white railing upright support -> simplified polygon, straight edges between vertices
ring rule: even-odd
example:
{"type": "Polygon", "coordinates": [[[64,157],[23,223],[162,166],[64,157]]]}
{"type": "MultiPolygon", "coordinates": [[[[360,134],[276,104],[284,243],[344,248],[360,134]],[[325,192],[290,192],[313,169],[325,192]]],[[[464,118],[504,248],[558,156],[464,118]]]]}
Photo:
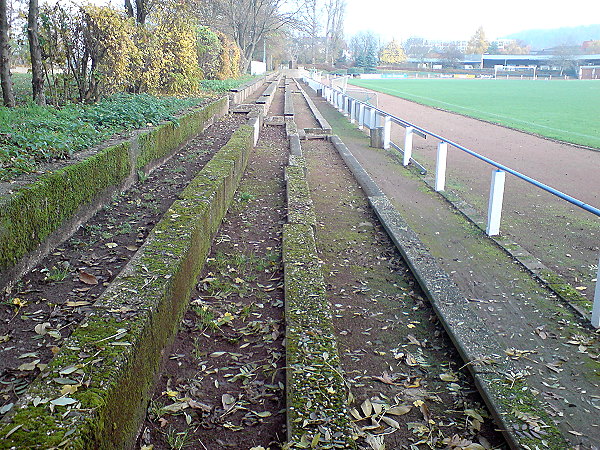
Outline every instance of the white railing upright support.
{"type": "Polygon", "coordinates": [[[448,144],[442,141],[438,145],[437,156],[436,161],[435,184],[434,188],[436,192],[440,192],[445,190],[446,171],[447,163],[447,156],[448,144]]]}
{"type": "Polygon", "coordinates": [[[414,129],[411,127],[407,127],[405,130],[404,150],[403,159],[403,166],[408,166],[412,157],[413,138],[413,134],[414,129]]]}
{"type": "Polygon", "coordinates": [[[355,122],[355,111],[356,101],[355,103],[354,99],[350,99],[349,102],[349,119],[351,124],[354,124],[355,122]]]}
{"type": "Polygon", "coordinates": [[[374,129],[377,125],[377,112],[374,108],[370,108],[369,127],[370,129],[374,129]]]}
{"type": "Polygon", "coordinates": [[[365,117],[365,105],[362,103],[359,104],[358,121],[358,126],[360,130],[364,129],[365,117]]]}
{"type": "Polygon", "coordinates": [[[383,148],[385,149],[389,149],[391,145],[391,117],[386,115],[385,117],[384,115],[383,132],[383,148]]]}
{"type": "Polygon", "coordinates": [[[594,300],[592,308],[592,312],[591,321],[592,325],[596,328],[600,328],[600,258],[598,264],[596,280],[594,300]]]}
{"type": "Polygon", "coordinates": [[[489,236],[495,236],[499,234],[504,190],[506,172],[496,169],[492,171],[492,175],[490,193],[488,208],[488,215],[486,233],[489,236]]]}

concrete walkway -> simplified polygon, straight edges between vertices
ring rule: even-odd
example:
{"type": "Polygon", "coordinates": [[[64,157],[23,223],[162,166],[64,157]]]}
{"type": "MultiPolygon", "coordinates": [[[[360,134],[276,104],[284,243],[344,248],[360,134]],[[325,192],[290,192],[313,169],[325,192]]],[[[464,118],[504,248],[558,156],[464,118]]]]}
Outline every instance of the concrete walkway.
{"type": "Polygon", "coordinates": [[[518,371],[509,375],[516,379],[524,379],[542,401],[548,405],[548,412],[553,416],[562,432],[574,447],[593,448],[600,440],[600,372],[598,335],[577,315],[550,291],[536,282],[524,269],[442,198],[433,192],[412,172],[403,168],[391,154],[383,150],[370,148],[368,137],[356,129],[335,109],[307,89],[318,108],[337,134],[399,211],[403,218],[425,244],[441,266],[450,274],[478,316],[484,321],[507,355],[513,359],[518,371]]]}

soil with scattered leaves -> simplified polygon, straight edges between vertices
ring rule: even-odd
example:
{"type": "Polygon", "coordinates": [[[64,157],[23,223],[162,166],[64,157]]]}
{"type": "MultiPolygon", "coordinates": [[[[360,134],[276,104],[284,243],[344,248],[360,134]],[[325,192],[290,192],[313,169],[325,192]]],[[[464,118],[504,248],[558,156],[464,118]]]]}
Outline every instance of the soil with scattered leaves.
{"type": "Polygon", "coordinates": [[[60,348],[64,341],[83,319],[97,299],[133,256],[151,230],[189,182],[224,144],[241,123],[241,117],[231,115],[220,120],[203,133],[192,139],[168,161],[149,175],[145,176],[128,191],[114,197],[112,202],[104,207],[66,241],[20,279],[10,293],[4,293],[0,299],[0,413],[5,414],[60,348]]]}

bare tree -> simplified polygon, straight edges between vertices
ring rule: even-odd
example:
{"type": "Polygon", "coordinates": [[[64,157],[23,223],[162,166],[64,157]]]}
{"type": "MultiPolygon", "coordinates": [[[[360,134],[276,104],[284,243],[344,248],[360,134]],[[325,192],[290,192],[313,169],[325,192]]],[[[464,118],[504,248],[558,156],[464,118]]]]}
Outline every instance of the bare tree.
{"type": "Polygon", "coordinates": [[[41,50],[39,38],[38,20],[39,14],[39,9],[38,0],[29,0],[28,23],[27,29],[32,69],[32,82],[33,98],[36,104],[41,105],[45,105],[44,84],[44,79],[41,50]]]}
{"type": "Polygon", "coordinates": [[[341,49],[343,42],[343,28],[346,4],[346,0],[326,0],[325,8],[326,12],[326,52],[325,56],[326,62],[331,62],[332,65],[337,54],[341,49]]]}
{"type": "Polygon", "coordinates": [[[14,107],[15,103],[10,68],[9,27],[7,5],[7,0],[0,0],[0,82],[2,89],[4,105],[8,107],[14,107]]]}
{"type": "Polygon", "coordinates": [[[310,55],[312,64],[317,63],[317,54],[318,38],[321,27],[320,18],[321,14],[318,6],[319,0],[306,0],[300,9],[298,17],[299,27],[303,34],[308,35],[310,44],[310,55]]]}
{"type": "Polygon", "coordinates": [[[304,3],[296,0],[207,0],[201,7],[200,11],[203,21],[206,25],[215,26],[233,38],[237,45],[241,48],[244,61],[244,72],[247,72],[253,55],[258,43],[263,41],[268,35],[286,25],[298,22],[298,13],[304,3]]]}

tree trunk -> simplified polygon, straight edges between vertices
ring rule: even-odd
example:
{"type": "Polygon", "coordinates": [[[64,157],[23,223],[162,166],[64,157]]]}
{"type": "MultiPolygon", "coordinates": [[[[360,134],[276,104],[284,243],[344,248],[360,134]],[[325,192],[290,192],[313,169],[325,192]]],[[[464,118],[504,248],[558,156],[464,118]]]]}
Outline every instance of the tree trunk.
{"type": "Polygon", "coordinates": [[[127,16],[133,18],[135,17],[131,0],[124,0],[124,3],[127,15],[129,15],[127,16]]]}
{"type": "Polygon", "coordinates": [[[8,31],[9,29],[7,13],[7,0],[0,0],[0,82],[2,89],[4,105],[8,107],[14,107],[15,103],[10,68],[10,57],[9,36],[8,31]]]}
{"type": "Polygon", "coordinates": [[[33,98],[36,104],[41,105],[45,105],[46,104],[44,92],[44,82],[41,49],[39,41],[38,22],[39,11],[38,0],[29,0],[28,22],[28,26],[27,30],[29,43],[32,69],[32,78],[33,98]]]}

